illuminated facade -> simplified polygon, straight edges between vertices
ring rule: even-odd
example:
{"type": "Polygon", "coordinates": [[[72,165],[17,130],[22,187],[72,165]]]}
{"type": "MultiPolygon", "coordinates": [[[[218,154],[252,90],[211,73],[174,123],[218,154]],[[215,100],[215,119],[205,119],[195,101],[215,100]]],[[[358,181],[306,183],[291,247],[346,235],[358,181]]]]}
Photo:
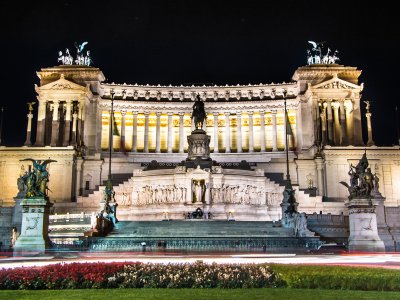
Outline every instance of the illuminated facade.
{"type": "MultiPolygon", "coordinates": [[[[52,179],[50,183],[51,197],[56,212],[97,212],[102,191],[97,191],[107,176],[111,100],[110,91],[114,91],[115,128],[113,134],[113,154],[112,172],[115,178],[121,178],[121,184],[115,187],[117,201],[121,202],[119,208],[121,214],[132,209],[135,177],[142,168],[153,160],[173,166],[187,158],[187,137],[194,128],[190,117],[195,97],[198,93],[205,104],[207,115],[204,129],[211,138],[211,158],[225,166],[235,165],[244,159],[268,179],[266,185],[275,196],[279,191],[279,178],[283,179],[285,171],[285,151],[284,100],[287,102],[289,120],[293,134],[289,139],[290,174],[297,191],[296,196],[299,203],[299,210],[309,213],[320,212],[336,214],[347,213],[343,201],[347,196],[347,191],[338,181],[348,181],[348,166],[357,162],[365,148],[362,137],[360,99],[363,87],[358,81],[361,71],[354,68],[335,64],[327,65],[316,64],[296,69],[291,83],[242,85],[206,86],[170,86],[104,83],[105,77],[99,68],[75,65],[65,65],[39,70],[40,85],[36,87],[39,105],[37,119],[36,139],[32,146],[18,148],[0,147],[0,198],[4,204],[12,205],[17,191],[16,181],[19,176],[29,166],[19,160],[28,157],[39,159],[51,157],[59,161],[50,165],[52,179]]],[[[366,148],[372,169],[381,179],[380,190],[386,198],[386,205],[397,209],[400,199],[396,191],[400,190],[400,158],[399,147],[377,147],[372,145],[366,148]]],[[[266,210],[271,209],[267,203],[272,196],[265,192],[266,210]]],[[[163,219],[161,208],[158,215],[153,215],[151,219],[163,219]]]]}

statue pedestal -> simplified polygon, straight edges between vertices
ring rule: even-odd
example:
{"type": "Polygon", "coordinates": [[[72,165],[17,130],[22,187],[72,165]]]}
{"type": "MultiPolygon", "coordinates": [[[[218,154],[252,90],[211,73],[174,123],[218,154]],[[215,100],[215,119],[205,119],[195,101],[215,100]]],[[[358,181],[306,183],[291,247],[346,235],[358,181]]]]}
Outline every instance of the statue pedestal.
{"type": "Polygon", "coordinates": [[[349,215],[350,235],[348,240],[349,242],[349,250],[352,251],[385,252],[385,246],[378,234],[376,211],[376,207],[378,203],[374,198],[354,198],[346,203],[346,205],[349,211],[349,215]]]}
{"type": "Polygon", "coordinates": [[[33,197],[31,198],[26,198],[21,201],[22,211],[22,218],[21,233],[14,245],[14,256],[21,255],[27,256],[31,255],[44,254],[46,249],[50,246],[50,241],[48,236],[49,212],[51,205],[45,197],[33,197]]]}
{"type": "Polygon", "coordinates": [[[195,160],[199,158],[202,160],[210,160],[210,149],[209,145],[211,137],[207,135],[205,131],[200,129],[198,129],[193,131],[191,135],[187,137],[188,141],[188,160],[194,161],[195,160]]]}

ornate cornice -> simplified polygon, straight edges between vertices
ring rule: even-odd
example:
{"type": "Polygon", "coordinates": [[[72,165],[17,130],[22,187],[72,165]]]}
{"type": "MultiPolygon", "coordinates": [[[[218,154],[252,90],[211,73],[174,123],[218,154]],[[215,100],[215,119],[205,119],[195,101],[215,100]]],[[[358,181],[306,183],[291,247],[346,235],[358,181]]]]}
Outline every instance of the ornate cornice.
{"type": "Polygon", "coordinates": [[[237,100],[246,101],[283,98],[285,93],[287,98],[295,98],[299,92],[299,85],[295,82],[277,84],[242,85],[208,86],[182,86],[184,85],[176,86],[147,85],[107,84],[104,83],[100,85],[99,94],[104,98],[110,98],[110,90],[113,89],[115,93],[115,98],[128,99],[137,100],[143,98],[150,101],[159,101],[163,99],[170,101],[193,101],[198,93],[203,101],[220,101],[237,100]]]}
{"type": "MultiPolygon", "coordinates": [[[[254,112],[265,111],[267,112],[273,110],[284,109],[284,100],[278,100],[250,101],[220,102],[205,102],[205,109],[207,113],[220,112],[250,111],[254,112]]],[[[146,111],[153,112],[157,111],[162,112],[191,112],[192,110],[193,102],[154,102],[119,100],[114,100],[114,110],[139,111],[139,112],[146,111]]],[[[287,99],[287,105],[288,109],[297,109],[300,100],[296,99],[287,99]]],[[[106,109],[110,109],[111,105],[111,101],[107,99],[101,99],[99,102],[99,108],[106,109]]]]}

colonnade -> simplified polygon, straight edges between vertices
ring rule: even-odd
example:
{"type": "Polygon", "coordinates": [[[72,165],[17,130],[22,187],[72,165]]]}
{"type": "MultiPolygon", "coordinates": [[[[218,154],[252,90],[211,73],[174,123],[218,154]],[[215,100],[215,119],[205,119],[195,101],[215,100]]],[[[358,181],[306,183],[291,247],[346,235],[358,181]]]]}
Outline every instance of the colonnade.
{"type": "MultiPolygon", "coordinates": [[[[203,124],[203,128],[211,137],[211,148],[214,153],[223,152],[227,153],[234,152],[240,153],[245,152],[260,152],[284,150],[284,110],[279,110],[259,111],[231,112],[210,112],[207,116],[207,121],[203,124]]],[[[175,152],[183,153],[187,147],[187,137],[194,128],[194,124],[190,120],[190,112],[167,112],[133,111],[119,110],[116,106],[115,115],[115,125],[118,129],[119,138],[114,138],[114,151],[147,152],[159,153],[164,152],[170,153],[175,152]],[[127,115],[129,115],[129,121],[127,124],[127,115]],[[125,144],[129,139],[129,145],[125,144]],[[151,150],[149,144],[153,145],[151,150]]],[[[102,111],[101,147],[104,151],[109,147],[108,143],[110,115],[108,111],[102,111]]],[[[296,126],[297,112],[291,118],[292,126],[296,126]]]]}
{"type": "Polygon", "coordinates": [[[85,107],[79,101],[69,100],[53,100],[49,101],[43,100],[39,100],[38,116],[37,125],[37,130],[35,146],[61,146],[76,145],[78,142],[79,136],[83,136],[84,120],[84,113],[85,107]]]}
{"type": "Polygon", "coordinates": [[[322,144],[335,145],[337,146],[342,145],[352,145],[354,140],[353,125],[353,105],[351,100],[347,99],[325,99],[320,101],[320,105],[321,135],[321,140],[322,144]]]}

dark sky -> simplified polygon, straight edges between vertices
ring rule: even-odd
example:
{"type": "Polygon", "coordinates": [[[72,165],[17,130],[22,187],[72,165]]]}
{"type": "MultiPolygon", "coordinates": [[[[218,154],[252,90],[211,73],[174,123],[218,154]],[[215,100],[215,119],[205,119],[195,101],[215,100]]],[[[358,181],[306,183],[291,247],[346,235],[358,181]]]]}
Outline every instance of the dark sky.
{"type": "MultiPolygon", "coordinates": [[[[364,1],[240,1],[159,1],[82,1],[54,1],[50,2],[32,1],[27,4],[20,1],[6,1],[0,3],[0,25],[1,41],[0,54],[2,70],[0,75],[1,93],[0,100],[5,109],[3,129],[3,144],[21,146],[25,139],[27,102],[35,99],[34,84],[39,82],[35,72],[41,68],[57,65],[58,50],[63,50],[67,47],[74,53],[74,42],[88,41],[87,49],[91,50],[96,67],[100,67],[109,82],[149,84],[177,84],[200,83],[231,84],[265,83],[289,81],[296,68],[306,63],[307,40],[326,41],[329,46],[339,50],[342,64],[357,67],[364,71],[360,79],[365,85],[362,100],[372,100],[372,118],[375,142],[379,145],[391,145],[396,143],[395,105],[400,103],[398,73],[400,69],[400,23],[397,9],[391,4],[381,0],[369,5],[364,1]]],[[[363,114],[363,127],[366,122],[363,114]]]]}

